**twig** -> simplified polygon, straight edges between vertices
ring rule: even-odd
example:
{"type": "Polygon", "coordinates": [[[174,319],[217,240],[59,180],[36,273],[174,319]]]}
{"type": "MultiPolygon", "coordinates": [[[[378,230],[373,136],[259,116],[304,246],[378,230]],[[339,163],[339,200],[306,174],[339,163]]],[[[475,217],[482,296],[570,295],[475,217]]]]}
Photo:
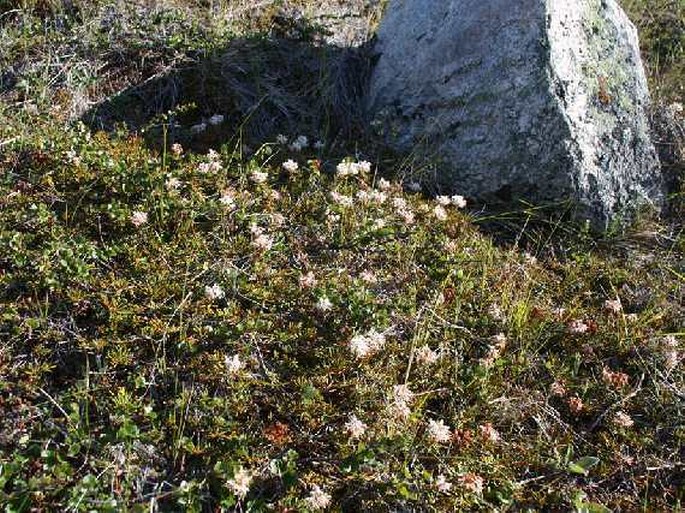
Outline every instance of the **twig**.
{"type": "Polygon", "coordinates": [[[4,141],[0,141],[0,148],[13,142],[17,141],[19,138],[18,136],[6,140],[4,141]]]}
{"type": "Polygon", "coordinates": [[[46,396],[51,403],[60,411],[67,421],[71,424],[71,419],[67,413],[55,399],[46,391],[41,387],[38,387],[38,389],[42,394],[46,396]]]}

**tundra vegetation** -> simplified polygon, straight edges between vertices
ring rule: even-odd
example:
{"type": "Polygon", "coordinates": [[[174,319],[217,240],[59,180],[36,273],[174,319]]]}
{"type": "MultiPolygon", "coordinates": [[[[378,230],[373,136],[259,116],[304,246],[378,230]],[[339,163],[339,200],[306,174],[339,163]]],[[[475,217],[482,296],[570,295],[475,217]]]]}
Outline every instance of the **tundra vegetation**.
{"type": "MultiPolygon", "coordinates": [[[[277,47],[307,49],[323,61],[336,55],[322,25],[309,19],[319,3],[167,0],[152,3],[105,0],[0,0],[0,501],[5,511],[660,511],[681,509],[685,487],[685,236],[683,232],[683,84],[685,80],[685,6],[672,0],[624,0],[640,31],[654,97],[655,136],[671,179],[670,210],[660,219],[646,213],[631,226],[599,236],[565,219],[563,209],[521,205],[506,212],[490,213],[464,199],[423,193],[406,161],[380,148],[332,105],[329,68],[266,67],[277,47]],[[259,112],[242,109],[240,88],[173,89],[189,79],[165,79],[223,54],[237,40],[244,42],[231,55],[265,65],[256,80],[268,80],[262,105],[297,122],[296,93],[312,94],[330,108],[318,117],[303,112],[302,125],[285,123],[282,135],[246,128],[259,112]],[[128,90],[110,126],[87,124],[93,105],[128,90]],[[176,105],[144,117],[140,108],[181,90],[176,105]]],[[[372,30],[382,7],[377,2],[353,2],[363,22],[372,30]]]]}

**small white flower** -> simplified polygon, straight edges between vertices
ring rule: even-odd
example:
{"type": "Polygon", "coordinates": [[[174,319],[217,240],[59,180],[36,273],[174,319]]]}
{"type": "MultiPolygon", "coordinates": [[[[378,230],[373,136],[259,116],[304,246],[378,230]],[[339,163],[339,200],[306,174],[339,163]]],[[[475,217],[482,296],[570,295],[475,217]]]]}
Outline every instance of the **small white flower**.
{"type": "Polygon", "coordinates": [[[370,201],[371,196],[369,192],[363,190],[359,190],[355,195],[358,200],[362,203],[366,203],[370,201]]]}
{"type": "Polygon", "coordinates": [[[312,288],[316,286],[317,282],[316,278],[313,272],[309,271],[307,274],[300,276],[299,281],[300,285],[304,288],[312,288]]]}
{"type": "Polygon", "coordinates": [[[380,230],[386,227],[387,223],[384,219],[380,218],[375,220],[374,221],[372,225],[372,229],[376,230],[380,230]]]}
{"type": "Polygon", "coordinates": [[[589,326],[584,322],[580,320],[574,320],[568,324],[567,328],[570,334],[584,334],[589,330],[589,326]]]}
{"type": "Polygon", "coordinates": [[[192,135],[197,135],[203,132],[207,129],[207,124],[203,122],[198,124],[197,124],[190,127],[190,131],[192,135]]]}
{"type": "Polygon", "coordinates": [[[309,143],[308,139],[305,135],[300,135],[290,144],[289,149],[293,151],[299,152],[308,147],[309,143]]]}
{"type": "Polygon", "coordinates": [[[237,496],[242,499],[249,493],[250,486],[252,481],[252,475],[241,466],[231,479],[227,480],[227,484],[230,490],[237,496]]]}
{"type": "Polygon", "coordinates": [[[264,172],[256,171],[255,169],[250,175],[250,179],[255,183],[260,184],[265,182],[268,178],[268,173],[264,172]]]}
{"type": "Polygon", "coordinates": [[[566,313],[566,309],[562,307],[557,307],[552,310],[552,313],[557,319],[562,320],[566,313]]]}
{"type": "Polygon", "coordinates": [[[486,423],[479,426],[480,432],[483,439],[491,443],[496,443],[500,441],[501,437],[498,431],[493,427],[491,423],[486,423]]]}
{"type": "Polygon", "coordinates": [[[366,283],[369,284],[373,284],[377,283],[377,277],[372,271],[366,270],[360,274],[360,279],[366,283]]]}
{"type": "Polygon", "coordinates": [[[245,363],[241,360],[238,354],[236,354],[231,357],[230,358],[227,354],[224,358],[226,369],[229,375],[233,376],[241,371],[245,367],[245,363]]]}
{"type": "Polygon", "coordinates": [[[408,404],[404,402],[398,401],[394,401],[389,405],[388,410],[392,417],[398,420],[407,420],[411,414],[411,410],[408,404]]]}
{"type": "Polygon", "coordinates": [[[628,414],[623,411],[618,411],[614,416],[613,421],[616,425],[620,427],[627,428],[633,427],[634,421],[628,414]]]}
{"type": "Polygon", "coordinates": [[[673,335],[668,335],[663,338],[662,342],[663,346],[667,348],[674,349],[678,347],[677,338],[673,335]]]}
{"type": "Polygon", "coordinates": [[[382,205],[386,202],[387,198],[387,194],[383,192],[375,190],[374,190],[369,193],[369,197],[370,201],[371,201],[377,205],[382,205]]]}
{"type": "Polygon", "coordinates": [[[336,224],[341,221],[341,216],[335,212],[329,211],[326,214],[326,219],[328,223],[332,224],[336,224]]]}
{"type": "Polygon", "coordinates": [[[397,210],[404,210],[408,209],[408,205],[405,199],[401,197],[394,197],[392,200],[392,206],[397,210]]]}
{"type": "Polygon", "coordinates": [[[384,333],[377,332],[374,328],[367,333],[366,337],[370,346],[372,351],[377,351],[383,348],[386,342],[386,337],[384,333]]]}
{"type": "Polygon", "coordinates": [[[134,211],[130,218],[131,223],[136,227],[140,227],[148,222],[148,214],[144,212],[140,211],[134,211]]]}
{"type": "Polygon", "coordinates": [[[667,370],[672,370],[676,368],[679,364],[681,359],[678,351],[673,350],[669,350],[664,353],[664,365],[667,370]]]}
{"type": "Polygon", "coordinates": [[[619,314],[622,310],[622,305],[620,299],[613,300],[606,300],[604,303],[604,310],[609,313],[615,315],[619,314]]]}
{"type": "Polygon", "coordinates": [[[229,191],[225,191],[219,199],[219,202],[226,207],[231,209],[235,208],[236,204],[234,196],[229,191]]]}
{"type": "Polygon", "coordinates": [[[282,167],[287,171],[291,173],[292,173],[296,172],[299,168],[299,167],[298,163],[291,159],[289,159],[282,164],[282,167]]]}
{"type": "Polygon", "coordinates": [[[72,150],[68,150],[65,154],[66,158],[73,164],[77,166],[81,163],[81,159],[76,152],[76,151],[72,150]]]}
{"type": "Polygon", "coordinates": [[[166,180],[165,185],[165,186],[168,191],[176,191],[181,187],[182,183],[178,178],[174,177],[171,177],[166,180]]]}
{"type": "Polygon", "coordinates": [[[467,473],[459,478],[460,485],[468,490],[477,495],[482,495],[484,486],[484,479],[480,476],[474,473],[467,473]]]}
{"type": "Polygon", "coordinates": [[[334,306],[333,304],[327,296],[323,296],[321,297],[320,297],[316,304],[316,309],[322,312],[326,312],[330,311],[333,307],[334,306]]]}
{"type": "Polygon", "coordinates": [[[439,474],[435,482],[436,489],[440,492],[445,493],[449,492],[452,488],[453,484],[447,481],[445,476],[441,474],[439,474]]]}
{"type": "Polygon", "coordinates": [[[270,216],[272,226],[276,228],[280,228],[286,223],[286,219],[285,216],[279,213],[275,213],[270,216]]]}
{"type": "Polygon", "coordinates": [[[368,427],[365,423],[358,419],[356,415],[351,415],[348,421],[345,425],[345,429],[349,432],[350,438],[354,439],[358,439],[362,437],[366,431],[368,427]]]}
{"type": "Polygon", "coordinates": [[[349,161],[343,161],[337,165],[336,170],[336,174],[340,177],[353,176],[359,174],[359,167],[356,163],[349,161]]]}
{"type": "Polygon", "coordinates": [[[205,286],[205,295],[208,299],[212,300],[221,299],[225,297],[225,293],[221,286],[217,284],[210,286],[205,286]]]}
{"type": "Polygon", "coordinates": [[[395,402],[399,402],[403,403],[408,404],[412,402],[414,398],[414,394],[409,388],[406,384],[393,385],[393,397],[395,402]]]}
{"type": "Polygon", "coordinates": [[[324,510],[330,505],[331,501],[331,496],[327,493],[322,490],[318,485],[313,485],[312,489],[309,495],[306,500],[309,507],[314,510],[324,510]]]}
{"type": "Polygon", "coordinates": [[[216,162],[220,160],[220,153],[213,149],[210,149],[207,154],[207,157],[210,162],[216,162]]]}
{"type": "Polygon", "coordinates": [[[391,182],[383,178],[380,178],[377,183],[378,188],[382,191],[386,191],[391,190],[392,186],[391,182]]]}
{"type": "Polygon", "coordinates": [[[288,140],[287,136],[286,136],[283,134],[278,134],[276,138],[276,142],[282,145],[283,145],[287,144],[288,140]]]}
{"type": "Polygon", "coordinates": [[[402,219],[406,225],[410,225],[414,224],[415,220],[415,216],[414,215],[411,211],[407,209],[402,209],[404,210],[399,210],[397,213],[402,219]]]}
{"type": "Polygon", "coordinates": [[[329,195],[332,201],[344,207],[348,208],[354,206],[354,200],[352,197],[341,194],[336,191],[332,191],[329,195]]]}
{"type": "Polygon", "coordinates": [[[184,150],[181,144],[179,143],[173,143],[171,146],[171,151],[174,156],[179,157],[183,154],[184,150]]]}
{"type": "Polygon", "coordinates": [[[416,359],[419,364],[426,365],[430,365],[434,363],[438,360],[438,354],[434,351],[426,344],[417,350],[416,355],[416,359]]]}
{"type": "Polygon", "coordinates": [[[433,211],[436,218],[440,221],[445,221],[447,218],[447,212],[444,207],[440,205],[436,205],[433,211]]]}
{"type": "Polygon", "coordinates": [[[446,206],[450,205],[451,201],[450,197],[445,195],[440,195],[436,197],[436,199],[437,203],[442,206],[446,206]]]}
{"type": "Polygon", "coordinates": [[[273,246],[274,242],[273,238],[266,234],[260,233],[253,238],[252,245],[257,249],[265,251],[269,251],[273,246]]]}
{"type": "Polygon", "coordinates": [[[464,197],[460,195],[453,195],[450,199],[453,206],[454,206],[459,209],[464,209],[467,205],[467,203],[464,197]]]}
{"type": "Polygon", "coordinates": [[[220,114],[216,114],[211,117],[208,119],[209,124],[214,126],[222,124],[224,121],[224,116],[220,114]]]}
{"type": "Polygon", "coordinates": [[[198,167],[198,171],[203,174],[210,174],[219,172],[223,169],[221,163],[217,160],[211,160],[208,162],[204,162],[200,163],[198,167]]]}
{"type": "Polygon", "coordinates": [[[363,335],[358,334],[352,337],[349,342],[349,346],[350,350],[356,357],[360,359],[364,358],[368,356],[372,353],[372,348],[370,343],[368,339],[363,335]]]}
{"type": "Polygon", "coordinates": [[[371,172],[372,166],[370,162],[366,161],[360,161],[357,165],[357,167],[358,171],[364,174],[368,174],[371,172]]]}
{"type": "Polygon", "coordinates": [[[448,442],[451,438],[452,434],[450,428],[445,424],[443,420],[436,421],[432,419],[428,421],[428,435],[431,440],[437,443],[443,443],[448,442]]]}

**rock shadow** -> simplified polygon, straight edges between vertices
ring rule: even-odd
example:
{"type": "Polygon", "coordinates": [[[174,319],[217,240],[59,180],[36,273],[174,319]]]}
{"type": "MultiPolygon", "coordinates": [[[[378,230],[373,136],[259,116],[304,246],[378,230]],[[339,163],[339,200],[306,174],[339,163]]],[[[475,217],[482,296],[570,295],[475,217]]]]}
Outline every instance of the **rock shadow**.
{"type": "Polygon", "coordinates": [[[272,141],[280,133],[292,136],[300,134],[325,139],[329,146],[334,140],[351,141],[366,135],[363,111],[363,98],[372,66],[371,43],[356,47],[339,47],[322,42],[293,40],[278,38],[239,38],[207,55],[188,55],[185,64],[167,73],[154,76],[111,97],[87,112],[80,119],[92,129],[110,131],[122,126],[143,136],[149,145],[156,148],[176,142],[191,150],[203,151],[233,140],[248,145],[272,141]]]}

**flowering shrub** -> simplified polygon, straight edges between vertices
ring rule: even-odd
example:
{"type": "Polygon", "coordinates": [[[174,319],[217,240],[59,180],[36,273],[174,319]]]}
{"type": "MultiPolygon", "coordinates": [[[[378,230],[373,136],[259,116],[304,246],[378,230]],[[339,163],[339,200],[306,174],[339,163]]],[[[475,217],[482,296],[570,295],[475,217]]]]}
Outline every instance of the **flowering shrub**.
{"type": "MultiPolygon", "coordinates": [[[[0,410],[0,502],[9,511],[325,511],[407,511],[574,510],[586,503],[585,510],[670,510],[682,501],[677,473],[682,442],[683,333],[682,234],[662,237],[668,247],[647,250],[624,243],[609,247],[559,218],[536,220],[534,211],[496,216],[494,232],[470,197],[432,193],[412,176],[394,176],[403,163],[364,147],[368,142],[317,139],[321,134],[287,134],[249,150],[235,143],[194,151],[192,145],[161,139],[158,152],[130,133],[94,133],[78,123],[65,123],[48,105],[31,114],[33,82],[28,80],[18,104],[0,96],[0,410]]],[[[231,125],[230,115],[210,112],[183,128],[201,138],[231,125]]],[[[9,53],[25,47],[8,43],[9,53]]]]}

